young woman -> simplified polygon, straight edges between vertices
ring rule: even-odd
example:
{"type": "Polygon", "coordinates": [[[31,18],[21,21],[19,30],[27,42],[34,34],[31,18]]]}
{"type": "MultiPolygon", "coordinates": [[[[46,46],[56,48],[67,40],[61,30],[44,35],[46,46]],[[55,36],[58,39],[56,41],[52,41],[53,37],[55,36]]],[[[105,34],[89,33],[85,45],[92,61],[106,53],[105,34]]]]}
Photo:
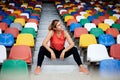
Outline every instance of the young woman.
{"type": "Polygon", "coordinates": [[[74,47],[74,43],[71,38],[67,31],[66,31],[62,29],[62,25],[60,21],[58,20],[53,20],[50,26],[49,27],[49,31],[46,37],[43,42],[41,47],[40,48],[38,56],[38,60],[36,69],[35,70],[35,74],[39,74],[41,71],[41,66],[44,59],[44,56],[46,56],[52,59],[53,61],[57,59],[55,58],[60,58],[60,60],[62,60],[67,57],[71,55],[73,55],[74,59],[78,65],[79,66],[79,70],[84,73],[87,74],[88,74],[88,70],[83,66],[81,61],[80,56],[76,47],[74,47]],[[64,46],[65,42],[65,40],[67,40],[69,44],[68,47],[65,48],[64,46]],[[48,42],[50,41],[50,46],[48,46],[48,42]]]}

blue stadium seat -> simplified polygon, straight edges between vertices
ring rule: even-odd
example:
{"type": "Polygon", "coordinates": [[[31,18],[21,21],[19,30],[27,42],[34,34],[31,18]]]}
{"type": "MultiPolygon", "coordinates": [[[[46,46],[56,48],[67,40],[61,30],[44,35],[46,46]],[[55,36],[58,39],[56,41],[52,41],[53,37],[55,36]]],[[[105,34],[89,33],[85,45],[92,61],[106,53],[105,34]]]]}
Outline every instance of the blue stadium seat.
{"type": "Polygon", "coordinates": [[[5,33],[1,34],[0,35],[0,45],[5,45],[3,46],[11,47],[14,43],[14,36],[12,34],[8,34],[5,33]]]}
{"type": "MultiPolygon", "coordinates": [[[[120,79],[119,76],[120,76],[120,61],[119,60],[115,60],[115,59],[106,59],[106,60],[103,60],[100,62],[100,67],[99,67],[99,70],[100,70],[100,76],[104,78],[110,78],[108,80],[119,80],[120,79]],[[111,79],[111,78],[119,78],[119,79],[111,79]]],[[[107,80],[107,79],[106,79],[107,80]]]]}
{"type": "Polygon", "coordinates": [[[115,44],[115,40],[113,36],[109,34],[103,34],[99,36],[98,39],[98,43],[101,44],[102,44],[109,47],[110,46],[114,44],[115,44]]]}

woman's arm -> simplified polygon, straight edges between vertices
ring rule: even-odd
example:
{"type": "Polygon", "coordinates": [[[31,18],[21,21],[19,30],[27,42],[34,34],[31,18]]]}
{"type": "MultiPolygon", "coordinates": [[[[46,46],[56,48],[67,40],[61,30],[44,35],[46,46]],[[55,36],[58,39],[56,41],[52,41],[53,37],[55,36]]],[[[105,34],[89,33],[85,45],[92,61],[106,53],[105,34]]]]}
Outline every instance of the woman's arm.
{"type": "Polygon", "coordinates": [[[54,31],[50,30],[47,35],[43,41],[42,45],[51,53],[54,51],[48,46],[48,41],[49,43],[51,36],[52,38],[53,32],[54,31]]]}
{"type": "Polygon", "coordinates": [[[66,30],[65,32],[64,30],[64,34],[69,44],[69,46],[67,46],[64,50],[65,52],[72,48],[73,46],[74,48],[74,43],[72,39],[66,30]]]}

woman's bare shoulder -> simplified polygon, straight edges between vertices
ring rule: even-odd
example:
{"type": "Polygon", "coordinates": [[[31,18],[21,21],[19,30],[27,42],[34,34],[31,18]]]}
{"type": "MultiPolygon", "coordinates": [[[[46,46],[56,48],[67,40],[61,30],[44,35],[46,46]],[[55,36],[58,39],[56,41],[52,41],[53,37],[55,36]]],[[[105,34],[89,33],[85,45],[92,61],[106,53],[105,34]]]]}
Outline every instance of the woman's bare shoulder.
{"type": "Polygon", "coordinates": [[[53,30],[49,30],[48,33],[49,35],[53,35],[54,31],[53,30]]]}

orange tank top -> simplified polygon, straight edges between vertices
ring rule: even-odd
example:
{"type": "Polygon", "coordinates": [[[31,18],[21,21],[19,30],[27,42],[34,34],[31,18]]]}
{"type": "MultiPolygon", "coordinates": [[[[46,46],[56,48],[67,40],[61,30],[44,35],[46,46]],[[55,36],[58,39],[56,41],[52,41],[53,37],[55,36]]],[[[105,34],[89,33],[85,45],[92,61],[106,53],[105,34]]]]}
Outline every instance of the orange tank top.
{"type": "Polygon", "coordinates": [[[63,49],[64,47],[65,41],[66,39],[64,35],[64,31],[62,31],[60,37],[58,37],[56,32],[54,30],[54,33],[50,40],[50,46],[55,49],[59,51],[63,49]]]}

